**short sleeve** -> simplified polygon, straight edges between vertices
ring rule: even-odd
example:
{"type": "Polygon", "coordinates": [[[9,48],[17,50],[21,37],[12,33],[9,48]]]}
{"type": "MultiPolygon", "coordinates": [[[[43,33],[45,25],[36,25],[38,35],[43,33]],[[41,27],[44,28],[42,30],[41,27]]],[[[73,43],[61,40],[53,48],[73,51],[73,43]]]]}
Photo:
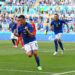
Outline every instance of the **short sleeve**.
{"type": "Polygon", "coordinates": [[[33,32],[33,26],[30,24],[28,28],[29,31],[32,32],[33,32]]]}
{"type": "Polygon", "coordinates": [[[65,24],[66,23],[65,20],[60,21],[65,24]]]}

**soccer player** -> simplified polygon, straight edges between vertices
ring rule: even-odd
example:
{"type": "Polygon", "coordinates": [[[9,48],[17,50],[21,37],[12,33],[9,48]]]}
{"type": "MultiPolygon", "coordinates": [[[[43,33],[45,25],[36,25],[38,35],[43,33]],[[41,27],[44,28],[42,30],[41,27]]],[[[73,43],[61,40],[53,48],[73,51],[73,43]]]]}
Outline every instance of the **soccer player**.
{"type": "Polygon", "coordinates": [[[17,47],[15,41],[18,42],[16,41],[17,39],[17,38],[14,34],[14,30],[17,28],[17,24],[15,23],[13,18],[11,18],[11,23],[9,25],[8,30],[11,30],[12,31],[11,35],[11,39],[13,44],[13,47],[17,47]]]}
{"type": "Polygon", "coordinates": [[[35,34],[36,36],[36,32],[35,23],[34,23],[32,18],[29,19],[31,24],[33,27],[34,36],[35,34]]]}
{"type": "MultiPolygon", "coordinates": [[[[17,40],[16,45],[18,46],[20,40],[21,42],[22,48],[24,48],[24,46],[22,38],[22,33],[21,33],[17,40]]],[[[17,28],[18,30],[18,26],[20,25],[19,19],[17,19],[17,28]]]]}
{"type": "Polygon", "coordinates": [[[51,30],[54,26],[55,39],[54,41],[55,45],[55,51],[53,55],[55,55],[53,56],[57,55],[58,49],[58,43],[59,45],[60,46],[62,50],[61,54],[63,55],[64,54],[64,50],[63,45],[61,41],[61,37],[63,32],[62,25],[65,24],[67,25],[67,32],[69,32],[69,28],[68,23],[63,20],[61,20],[59,19],[59,15],[57,14],[54,15],[54,19],[51,23],[51,27],[50,28],[51,30]]]}
{"type": "Polygon", "coordinates": [[[17,34],[15,29],[14,34],[16,36],[20,36],[21,32],[22,34],[24,45],[25,50],[28,56],[28,57],[32,57],[32,51],[34,56],[38,67],[37,66],[38,70],[42,70],[42,67],[40,65],[40,60],[38,54],[37,55],[38,45],[36,39],[33,32],[33,28],[31,24],[26,22],[25,21],[25,16],[24,15],[20,15],[19,18],[21,25],[20,24],[18,28],[18,32],[17,34]]]}

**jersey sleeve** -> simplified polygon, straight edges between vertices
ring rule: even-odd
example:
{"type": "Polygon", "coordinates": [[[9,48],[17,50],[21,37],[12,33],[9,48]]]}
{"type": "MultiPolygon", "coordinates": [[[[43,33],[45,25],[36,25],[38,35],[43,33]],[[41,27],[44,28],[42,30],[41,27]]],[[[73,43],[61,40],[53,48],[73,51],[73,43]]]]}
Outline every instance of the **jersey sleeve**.
{"type": "Polygon", "coordinates": [[[60,21],[65,24],[66,23],[65,20],[60,21]]]}
{"type": "Polygon", "coordinates": [[[33,32],[33,28],[31,24],[30,24],[28,28],[29,31],[32,32],[33,32]]]}

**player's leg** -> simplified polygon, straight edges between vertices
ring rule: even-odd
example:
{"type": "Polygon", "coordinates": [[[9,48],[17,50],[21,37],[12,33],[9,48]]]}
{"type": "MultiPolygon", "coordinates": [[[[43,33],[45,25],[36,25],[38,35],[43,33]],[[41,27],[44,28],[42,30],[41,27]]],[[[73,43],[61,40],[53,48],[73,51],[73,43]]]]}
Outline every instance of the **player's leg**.
{"type": "Polygon", "coordinates": [[[61,54],[64,54],[64,50],[63,45],[61,39],[62,33],[59,33],[59,37],[58,41],[59,45],[62,50],[61,54]]]}
{"type": "Polygon", "coordinates": [[[11,39],[13,44],[14,47],[15,45],[15,40],[13,39],[11,39]]]}
{"type": "Polygon", "coordinates": [[[63,45],[61,41],[62,40],[58,40],[59,45],[62,50],[61,54],[63,55],[64,54],[64,50],[63,45]]]}
{"type": "Polygon", "coordinates": [[[21,38],[21,43],[23,49],[24,47],[23,40],[21,38]]]}
{"type": "Polygon", "coordinates": [[[59,38],[58,42],[61,49],[64,50],[63,45],[61,40],[59,38]]]}
{"type": "Polygon", "coordinates": [[[40,65],[40,59],[37,53],[37,50],[33,50],[33,53],[37,64],[38,70],[42,70],[42,67],[40,65]]]}
{"type": "Polygon", "coordinates": [[[16,42],[17,47],[19,43],[19,37],[16,42]]]}
{"type": "Polygon", "coordinates": [[[40,61],[39,57],[37,53],[37,50],[33,50],[33,54],[34,54],[37,65],[38,66],[40,66],[40,61]]]}
{"type": "Polygon", "coordinates": [[[30,45],[30,43],[27,44],[26,45],[25,43],[24,48],[26,52],[28,57],[32,57],[32,49],[30,45]]]}
{"type": "MultiPolygon", "coordinates": [[[[14,34],[13,37],[16,43],[17,44],[17,42],[18,36],[17,38],[14,34]]],[[[15,46],[17,49],[17,46],[16,44],[15,46]]]]}
{"type": "Polygon", "coordinates": [[[33,54],[35,58],[38,68],[38,70],[42,70],[42,67],[40,65],[40,61],[39,57],[37,53],[38,47],[37,41],[35,41],[31,43],[32,48],[33,50],[33,54]]]}
{"type": "Polygon", "coordinates": [[[17,45],[16,45],[18,37],[16,37],[13,33],[12,35],[14,46],[16,49],[17,47],[17,45]]]}
{"type": "Polygon", "coordinates": [[[55,41],[54,39],[55,48],[55,52],[53,54],[54,56],[57,55],[58,49],[58,35],[59,34],[55,35],[55,41]]]}
{"type": "Polygon", "coordinates": [[[12,32],[11,37],[11,38],[13,45],[13,47],[15,47],[15,43],[14,34],[12,32]]]}
{"type": "Polygon", "coordinates": [[[28,57],[32,57],[32,51],[30,51],[27,53],[28,57]]]}

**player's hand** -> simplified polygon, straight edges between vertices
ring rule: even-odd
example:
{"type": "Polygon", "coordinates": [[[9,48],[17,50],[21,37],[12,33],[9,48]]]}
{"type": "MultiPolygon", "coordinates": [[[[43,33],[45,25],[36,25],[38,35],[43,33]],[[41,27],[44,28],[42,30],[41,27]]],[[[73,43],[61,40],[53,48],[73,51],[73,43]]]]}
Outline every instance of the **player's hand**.
{"type": "Polygon", "coordinates": [[[67,30],[67,33],[69,33],[69,27],[67,30]]]}
{"type": "Polygon", "coordinates": [[[28,31],[28,27],[25,27],[25,30],[28,31]]]}

